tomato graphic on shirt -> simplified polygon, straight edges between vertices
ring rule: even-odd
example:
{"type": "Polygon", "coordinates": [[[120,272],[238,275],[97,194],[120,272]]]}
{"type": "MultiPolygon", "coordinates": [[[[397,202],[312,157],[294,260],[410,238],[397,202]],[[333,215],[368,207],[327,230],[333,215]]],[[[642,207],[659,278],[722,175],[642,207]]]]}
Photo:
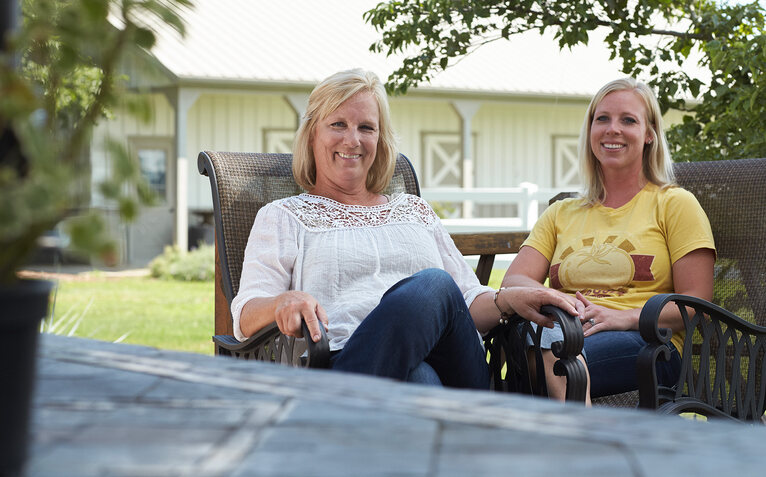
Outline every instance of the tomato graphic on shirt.
{"type": "Polygon", "coordinates": [[[635,254],[637,239],[610,235],[602,240],[595,236],[591,236],[580,239],[564,249],[558,258],[559,262],[550,267],[550,280],[552,288],[589,291],[591,295],[605,296],[624,293],[633,281],[653,281],[654,277],[651,271],[651,265],[654,259],[652,255],[635,254]]]}

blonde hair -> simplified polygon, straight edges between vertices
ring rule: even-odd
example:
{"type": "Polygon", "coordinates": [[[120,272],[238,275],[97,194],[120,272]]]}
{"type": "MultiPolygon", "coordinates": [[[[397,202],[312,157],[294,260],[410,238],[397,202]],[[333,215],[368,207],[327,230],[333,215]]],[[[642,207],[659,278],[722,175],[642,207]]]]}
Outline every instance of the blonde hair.
{"type": "Polygon", "coordinates": [[[632,78],[624,78],[609,82],[600,89],[593,97],[587,110],[581,130],[579,141],[579,158],[581,173],[584,184],[584,197],[588,205],[594,205],[605,200],[604,179],[600,164],[593,152],[590,141],[591,127],[595,110],[603,99],[610,93],[617,91],[633,91],[644,103],[648,128],[652,137],[651,143],[644,145],[642,164],[642,172],[648,181],[664,188],[675,184],[675,180],[670,153],[664,131],[661,111],[655,95],[648,86],[632,78]]]}
{"type": "Polygon", "coordinates": [[[366,186],[370,192],[380,193],[387,187],[392,177],[398,153],[396,149],[395,136],[391,126],[390,114],[385,87],[378,77],[372,72],[359,69],[354,69],[335,73],[318,84],[310,94],[307,108],[294,139],[292,169],[296,183],[308,191],[316,186],[316,165],[311,142],[317,123],[327,117],[349,99],[360,92],[371,93],[378,105],[379,115],[379,135],[375,159],[367,175],[366,186]]]}

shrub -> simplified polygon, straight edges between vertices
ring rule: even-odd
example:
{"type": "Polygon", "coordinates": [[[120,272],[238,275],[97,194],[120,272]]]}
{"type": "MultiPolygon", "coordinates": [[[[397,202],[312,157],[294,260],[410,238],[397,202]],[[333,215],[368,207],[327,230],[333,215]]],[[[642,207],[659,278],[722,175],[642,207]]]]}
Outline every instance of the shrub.
{"type": "Polygon", "coordinates": [[[214,279],[215,273],[215,254],[213,245],[200,244],[199,247],[182,255],[177,246],[167,246],[162,254],[153,259],[149,264],[152,277],[169,280],[190,281],[209,281],[214,279]]]}

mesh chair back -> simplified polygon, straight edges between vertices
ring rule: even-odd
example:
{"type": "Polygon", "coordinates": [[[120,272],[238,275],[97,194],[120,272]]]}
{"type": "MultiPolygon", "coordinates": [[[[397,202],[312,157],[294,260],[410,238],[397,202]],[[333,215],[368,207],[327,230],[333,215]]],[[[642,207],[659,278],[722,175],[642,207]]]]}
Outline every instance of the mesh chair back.
{"type": "MultiPolygon", "coordinates": [[[[209,176],[211,184],[215,220],[216,240],[222,273],[222,287],[229,305],[237,293],[240,282],[244,252],[256,214],[261,207],[270,202],[304,192],[295,182],[292,175],[292,154],[222,152],[204,151],[198,155],[198,169],[201,174],[209,176]]],[[[403,192],[419,195],[419,187],[411,162],[404,156],[399,154],[393,178],[385,194],[403,192]]]]}
{"type": "MultiPolygon", "coordinates": [[[[695,194],[708,216],[712,227],[717,251],[717,258],[714,271],[714,303],[753,324],[766,326],[766,223],[766,159],[737,160],[675,164],[678,183],[695,194]]],[[[675,398],[690,396],[741,419],[760,419],[765,409],[762,375],[766,363],[764,356],[766,344],[762,335],[752,334],[711,314],[707,319],[692,319],[687,328],[687,347],[685,353],[690,355],[690,367],[683,370],[675,398]]]]}
{"type": "Polygon", "coordinates": [[[712,227],[717,251],[714,287],[714,303],[753,323],[766,327],[766,159],[745,159],[737,160],[685,163],[677,163],[674,167],[678,184],[694,194],[707,214],[712,227]]]}

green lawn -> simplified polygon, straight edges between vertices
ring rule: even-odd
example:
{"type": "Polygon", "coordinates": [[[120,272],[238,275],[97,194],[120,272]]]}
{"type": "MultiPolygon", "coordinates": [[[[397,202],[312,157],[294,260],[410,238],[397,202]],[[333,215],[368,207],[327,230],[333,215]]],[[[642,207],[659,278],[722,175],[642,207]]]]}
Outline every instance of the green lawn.
{"type": "Polygon", "coordinates": [[[493,269],[489,279],[488,286],[497,289],[500,287],[502,279],[505,273],[505,270],[493,269]]]}
{"type": "Polygon", "coordinates": [[[125,278],[121,279],[98,279],[86,281],[60,281],[54,310],[53,325],[59,327],[56,333],[104,340],[146,345],[153,347],[209,354],[214,353],[211,338],[213,333],[214,315],[213,282],[190,282],[168,281],[149,278],[125,278]]]}
{"type": "MultiPolygon", "coordinates": [[[[101,279],[93,278],[86,281],[59,281],[52,325],[48,321],[44,326],[55,326],[55,333],[111,341],[118,341],[161,348],[209,354],[213,353],[212,337],[214,322],[213,282],[186,282],[141,278],[101,279]]],[[[499,287],[504,271],[494,270],[490,279],[490,286],[499,287]]]]}

